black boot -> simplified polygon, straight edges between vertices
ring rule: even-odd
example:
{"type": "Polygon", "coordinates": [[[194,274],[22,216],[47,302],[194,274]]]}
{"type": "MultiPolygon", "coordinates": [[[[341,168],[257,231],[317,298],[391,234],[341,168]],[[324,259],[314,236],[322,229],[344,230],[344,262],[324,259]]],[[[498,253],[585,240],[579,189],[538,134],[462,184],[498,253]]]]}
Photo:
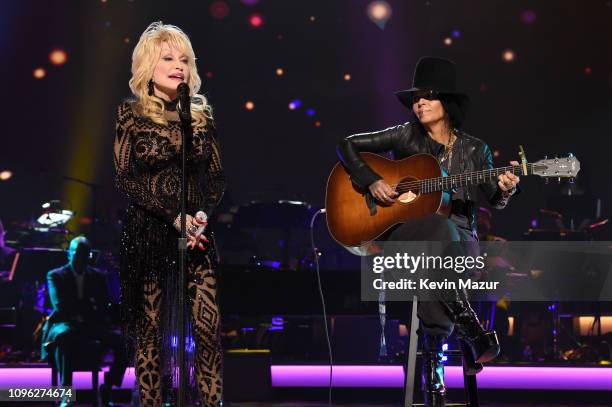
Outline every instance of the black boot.
{"type": "Polygon", "coordinates": [[[444,381],[444,367],[442,361],[443,354],[442,347],[446,339],[446,336],[434,336],[424,335],[423,346],[423,390],[425,406],[432,407],[444,407],[446,391],[444,381]]]}
{"type": "Polygon", "coordinates": [[[453,315],[456,326],[457,335],[462,343],[462,347],[468,349],[472,359],[467,359],[468,362],[474,361],[475,365],[472,366],[474,374],[483,368],[476,365],[490,361],[497,357],[500,351],[500,347],[496,332],[492,330],[484,331],[476,314],[470,305],[465,294],[461,291],[457,291],[457,300],[448,302],[446,304],[453,315]]]}
{"type": "Polygon", "coordinates": [[[462,351],[463,357],[463,364],[464,370],[466,375],[475,375],[479,373],[484,369],[482,363],[477,363],[474,359],[473,353],[470,348],[463,340],[458,340],[462,351]]]}

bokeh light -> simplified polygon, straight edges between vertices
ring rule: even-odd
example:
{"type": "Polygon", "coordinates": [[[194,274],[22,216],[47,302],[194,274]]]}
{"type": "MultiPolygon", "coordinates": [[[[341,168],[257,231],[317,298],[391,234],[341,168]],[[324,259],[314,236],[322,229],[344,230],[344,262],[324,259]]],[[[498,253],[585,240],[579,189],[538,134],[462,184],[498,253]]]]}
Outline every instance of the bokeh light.
{"type": "Polygon", "coordinates": [[[252,103],[252,101],[250,101],[250,100],[246,102],[245,105],[246,110],[250,110],[249,111],[253,110],[255,106],[253,101],[252,103]]]}
{"type": "Polygon", "coordinates": [[[314,22],[316,21],[316,17],[314,16],[310,16],[309,19],[310,22],[314,22]]]}
{"type": "Polygon", "coordinates": [[[12,172],[8,170],[5,170],[0,172],[0,181],[5,181],[11,178],[13,174],[12,172]]]}
{"type": "Polygon", "coordinates": [[[259,14],[257,13],[255,13],[249,16],[249,23],[252,27],[257,28],[261,27],[264,23],[263,17],[259,14]]]}
{"type": "Polygon", "coordinates": [[[318,120],[317,119],[314,123],[314,124],[316,127],[320,127],[321,126],[321,122],[318,120]]]}
{"type": "Polygon", "coordinates": [[[505,62],[511,62],[515,60],[516,58],[515,52],[509,49],[508,49],[503,52],[502,57],[505,62]]]}
{"type": "Polygon", "coordinates": [[[344,80],[346,81],[350,81],[351,79],[351,75],[349,73],[345,73],[343,77],[344,80]]]}
{"type": "Polygon", "coordinates": [[[446,37],[443,42],[444,42],[444,44],[448,46],[452,45],[453,41],[452,42],[452,38],[448,37],[446,37]]]}
{"type": "Polygon", "coordinates": [[[44,68],[40,67],[35,69],[34,68],[33,74],[34,78],[39,79],[41,79],[45,77],[46,76],[46,72],[44,68]]]}
{"type": "Polygon", "coordinates": [[[367,14],[371,21],[375,23],[379,28],[383,29],[386,23],[392,15],[392,9],[390,5],[385,1],[373,1],[368,5],[367,10],[367,14]]]}
{"type": "Polygon", "coordinates": [[[248,6],[253,6],[257,4],[258,4],[259,0],[241,0],[242,3],[248,6]]]}
{"type": "Polygon", "coordinates": [[[127,44],[130,42],[130,38],[129,37],[125,37],[123,40],[124,43],[127,44]]]}
{"type": "Polygon", "coordinates": [[[289,109],[292,110],[298,109],[301,105],[302,104],[301,100],[297,99],[295,99],[291,101],[288,106],[289,109]]]}
{"type": "Polygon", "coordinates": [[[455,38],[459,38],[461,36],[461,32],[458,30],[453,30],[452,33],[452,37],[455,38]]]}
{"type": "Polygon", "coordinates": [[[592,68],[588,66],[584,68],[584,72],[586,75],[590,75],[592,72],[592,68]]]}
{"type": "Polygon", "coordinates": [[[217,0],[212,3],[209,8],[210,13],[213,18],[218,19],[222,19],[226,18],[229,14],[230,9],[228,5],[225,1],[219,0],[217,0]]]}
{"type": "Polygon", "coordinates": [[[210,77],[211,79],[214,75],[212,71],[206,71],[205,74],[206,78],[210,79],[210,77]]]}
{"type": "Polygon", "coordinates": [[[314,116],[315,114],[315,110],[312,108],[308,108],[306,111],[306,115],[309,116],[314,116]]]}
{"type": "Polygon", "coordinates": [[[536,13],[534,11],[530,10],[524,10],[520,15],[520,20],[525,24],[531,24],[535,22],[537,17],[536,13]]]}
{"type": "Polygon", "coordinates": [[[50,52],[49,57],[50,62],[54,65],[60,66],[66,63],[68,57],[67,54],[64,50],[60,49],[55,49],[50,52]]]}
{"type": "Polygon", "coordinates": [[[277,76],[281,76],[284,75],[284,71],[283,68],[276,68],[275,72],[277,76]]]}
{"type": "Polygon", "coordinates": [[[494,150],[493,152],[493,156],[494,158],[498,158],[500,155],[500,151],[498,150],[494,150]]]}

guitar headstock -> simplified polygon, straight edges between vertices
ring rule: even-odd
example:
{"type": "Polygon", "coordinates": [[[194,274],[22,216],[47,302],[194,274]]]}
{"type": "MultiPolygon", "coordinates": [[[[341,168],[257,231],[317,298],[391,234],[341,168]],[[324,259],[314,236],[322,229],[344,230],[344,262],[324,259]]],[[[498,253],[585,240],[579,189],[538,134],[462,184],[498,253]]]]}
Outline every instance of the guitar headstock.
{"type": "Polygon", "coordinates": [[[549,177],[560,178],[574,178],[580,170],[580,163],[574,155],[570,153],[567,157],[563,157],[550,159],[542,159],[532,164],[532,173],[539,176],[549,178],[549,177]]]}

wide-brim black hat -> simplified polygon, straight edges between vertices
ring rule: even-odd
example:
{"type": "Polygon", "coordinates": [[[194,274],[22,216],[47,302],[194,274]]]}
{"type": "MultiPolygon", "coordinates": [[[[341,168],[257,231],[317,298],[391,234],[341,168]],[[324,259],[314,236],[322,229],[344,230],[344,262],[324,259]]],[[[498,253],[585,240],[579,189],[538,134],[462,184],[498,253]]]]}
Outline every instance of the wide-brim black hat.
{"type": "Polygon", "coordinates": [[[456,83],[457,78],[455,62],[447,59],[435,57],[421,57],[417,63],[414,73],[412,88],[396,92],[395,94],[403,105],[412,109],[412,95],[415,91],[432,90],[436,92],[445,99],[450,99],[457,103],[461,110],[465,110],[469,102],[469,98],[465,93],[458,91],[456,83]]]}

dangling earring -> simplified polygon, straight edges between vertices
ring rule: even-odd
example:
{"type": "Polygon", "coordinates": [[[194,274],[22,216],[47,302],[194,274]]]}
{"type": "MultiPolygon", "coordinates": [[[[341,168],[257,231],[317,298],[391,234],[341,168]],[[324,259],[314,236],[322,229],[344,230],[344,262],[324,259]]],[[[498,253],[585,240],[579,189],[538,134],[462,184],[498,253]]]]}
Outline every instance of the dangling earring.
{"type": "Polygon", "coordinates": [[[151,96],[154,94],[154,83],[152,79],[150,79],[150,81],[148,83],[148,95],[151,96]]]}

